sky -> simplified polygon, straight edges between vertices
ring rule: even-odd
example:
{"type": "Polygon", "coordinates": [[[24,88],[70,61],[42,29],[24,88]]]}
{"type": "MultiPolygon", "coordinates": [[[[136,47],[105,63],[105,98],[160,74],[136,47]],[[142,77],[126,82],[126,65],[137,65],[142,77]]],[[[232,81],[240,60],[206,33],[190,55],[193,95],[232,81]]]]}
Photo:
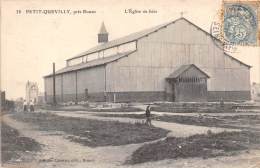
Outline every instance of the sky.
{"type": "MultiPolygon", "coordinates": [[[[183,11],[183,16],[205,30],[209,32],[212,22],[218,18],[217,12],[221,9],[222,0],[198,0],[194,1],[188,0],[157,0],[153,1],[147,0],[134,0],[130,1],[124,0],[111,0],[109,1],[101,0],[7,0],[1,0],[1,90],[6,90],[7,98],[12,99],[25,96],[25,84],[28,80],[38,83],[40,91],[44,92],[44,85],[43,76],[52,72],[52,63],[56,62],[56,70],[65,66],[65,60],[89,49],[97,44],[97,34],[103,20],[109,33],[109,40],[121,37],[137,31],[164,23],[179,18],[183,11]],[[67,14],[26,14],[26,10],[69,10],[73,13],[79,10],[95,11],[95,13],[67,14]],[[157,13],[126,13],[125,10],[152,10],[157,13]]],[[[231,53],[231,55],[252,66],[251,73],[251,82],[260,82],[260,47],[239,47],[237,53],[231,53]]]]}

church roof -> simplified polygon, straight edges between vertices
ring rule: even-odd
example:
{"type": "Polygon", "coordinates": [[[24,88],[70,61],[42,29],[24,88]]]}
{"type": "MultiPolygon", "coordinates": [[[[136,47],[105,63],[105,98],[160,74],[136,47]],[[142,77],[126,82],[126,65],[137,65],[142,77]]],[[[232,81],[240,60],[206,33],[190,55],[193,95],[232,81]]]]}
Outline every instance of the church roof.
{"type": "Polygon", "coordinates": [[[187,65],[183,65],[181,66],[177,69],[171,74],[166,78],[170,79],[174,79],[177,78],[185,72],[187,71],[192,67],[194,67],[204,75],[208,78],[210,77],[203,71],[195,65],[193,64],[189,64],[187,65]]]}
{"type": "Polygon", "coordinates": [[[69,60],[83,56],[89,54],[104,50],[105,49],[111,48],[116,46],[124,44],[130,42],[134,41],[142,37],[146,36],[151,33],[158,30],[163,27],[168,25],[174,22],[171,22],[167,23],[153,27],[153,28],[146,29],[138,32],[133,33],[123,37],[100,44],[78,55],[66,60],[69,60]]]}
{"type": "MultiPolygon", "coordinates": [[[[81,63],[76,65],[70,66],[68,66],[59,70],[55,73],[56,75],[68,72],[76,71],[81,69],[85,69],[94,67],[107,64],[108,63],[115,61],[123,57],[127,56],[136,51],[133,51],[129,52],[120,53],[107,57],[106,57],[102,59],[98,59],[90,61],[85,63],[81,63]]],[[[50,74],[43,77],[49,77],[53,75],[52,73],[50,74]]]]}
{"type": "MultiPolygon", "coordinates": [[[[86,55],[100,51],[110,48],[120,45],[130,42],[132,42],[149,35],[150,34],[156,32],[161,29],[166,27],[171,24],[173,24],[178,21],[181,20],[183,20],[189,23],[205,33],[212,38],[217,41],[221,43],[223,43],[222,42],[211,34],[201,28],[183,17],[180,18],[173,21],[162,24],[154,27],[150,28],[137,32],[133,33],[123,37],[100,44],[78,55],[71,58],[67,59],[67,61],[84,56],[85,55],[86,55]]],[[[225,55],[238,62],[250,68],[251,66],[246,64],[239,60],[226,53],[225,54],[225,55]]],[[[100,33],[103,26],[103,23],[100,30],[100,33]]],[[[102,30],[102,33],[105,29],[105,27],[104,25],[104,30],[102,30]]]]}
{"type": "Polygon", "coordinates": [[[100,29],[99,34],[108,34],[108,33],[105,26],[104,22],[103,21],[100,29]]]}

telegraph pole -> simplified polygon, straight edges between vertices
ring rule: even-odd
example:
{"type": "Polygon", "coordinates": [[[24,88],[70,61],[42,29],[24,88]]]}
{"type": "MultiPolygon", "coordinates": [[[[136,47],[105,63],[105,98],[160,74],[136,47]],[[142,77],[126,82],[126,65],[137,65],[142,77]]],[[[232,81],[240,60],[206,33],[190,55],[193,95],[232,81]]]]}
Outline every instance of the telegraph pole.
{"type": "Polygon", "coordinates": [[[53,105],[56,105],[56,94],[55,81],[55,63],[53,63],[53,105]]]}

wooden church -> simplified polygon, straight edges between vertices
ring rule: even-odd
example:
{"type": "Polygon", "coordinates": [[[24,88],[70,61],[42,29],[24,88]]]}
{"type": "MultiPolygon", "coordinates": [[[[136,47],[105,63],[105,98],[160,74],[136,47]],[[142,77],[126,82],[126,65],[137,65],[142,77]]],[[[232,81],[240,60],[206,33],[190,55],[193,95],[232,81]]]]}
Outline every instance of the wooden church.
{"type": "MultiPolygon", "coordinates": [[[[76,56],[66,60],[67,66],[55,72],[55,94],[58,102],[100,101],[123,102],[131,102],[136,101],[140,102],[161,101],[218,101],[221,99],[229,101],[244,100],[250,100],[250,66],[225,53],[221,47],[221,43],[211,35],[186,19],[182,17],[177,20],[148,29],[128,35],[124,37],[110,41],[108,39],[108,33],[103,22],[98,37],[98,45],[76,56]]],[[[46,102],[53,102],[53,73],[44,77],[46,102]]]]}

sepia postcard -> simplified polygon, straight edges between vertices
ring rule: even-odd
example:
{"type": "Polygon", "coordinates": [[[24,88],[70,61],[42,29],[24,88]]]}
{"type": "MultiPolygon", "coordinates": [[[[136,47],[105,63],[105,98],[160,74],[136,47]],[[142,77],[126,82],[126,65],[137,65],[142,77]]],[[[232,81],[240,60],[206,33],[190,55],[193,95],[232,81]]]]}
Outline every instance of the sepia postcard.
{"type": "Polygon", "coordinates": [[[260,0],[157,0],[153,1],[143,0],[94,0],[0,0],[1,4],[0,82],[1,134],[0,167],[7,168],[260,168],[260,0]]]}

